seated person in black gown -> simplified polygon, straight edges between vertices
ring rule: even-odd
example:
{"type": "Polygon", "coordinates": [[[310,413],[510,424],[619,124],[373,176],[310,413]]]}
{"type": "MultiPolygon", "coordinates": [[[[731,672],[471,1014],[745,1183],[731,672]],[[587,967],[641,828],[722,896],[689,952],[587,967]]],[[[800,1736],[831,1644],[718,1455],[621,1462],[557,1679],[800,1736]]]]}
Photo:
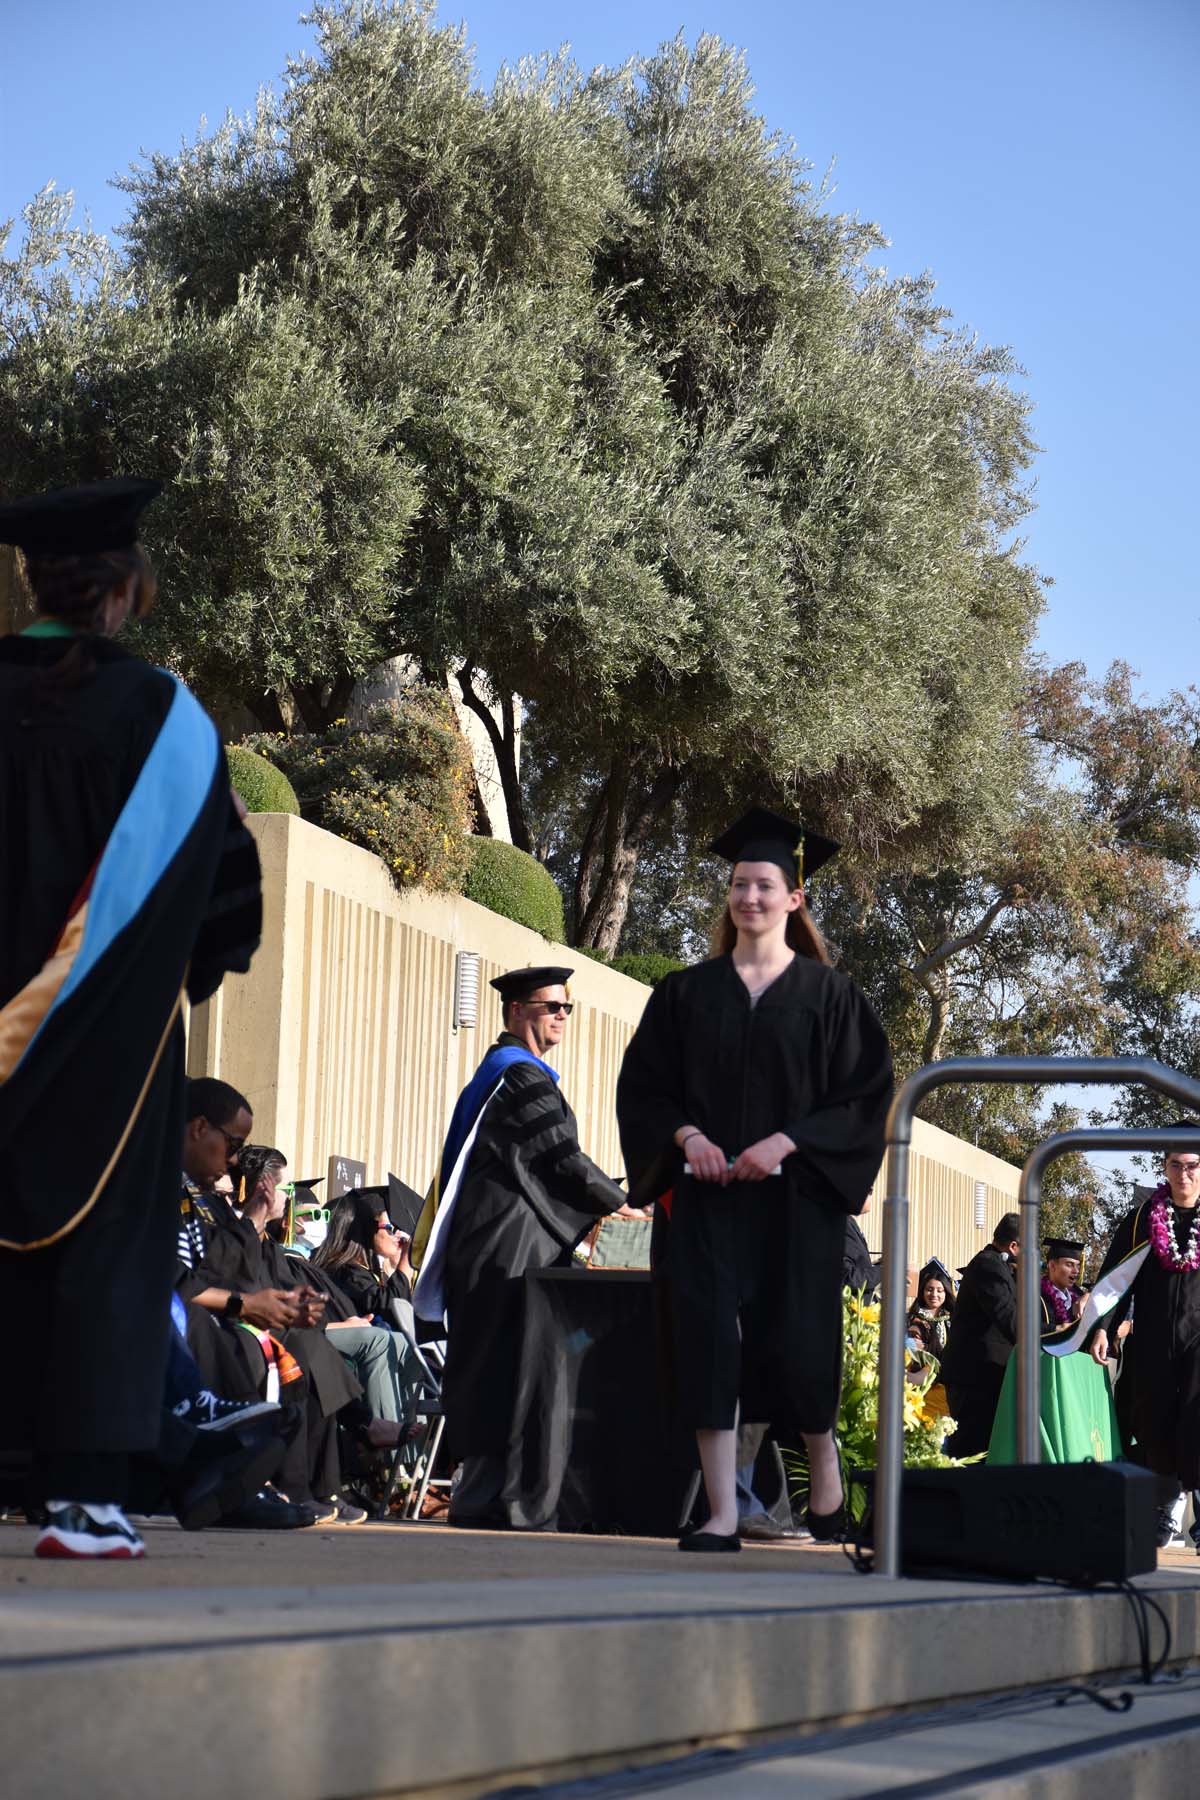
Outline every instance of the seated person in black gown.
{"type": "MultiPolygon", "coordinates": [[[[277,1232],[286,1212],[286,1196],[280,1184],[287,1163],[278,1150],[248,1144],[239,1155],[239,1166],[244,1180],[243,1219],[257,1230],[264,1269],[275,1286],[307,1296],[318,1290],[325,1302],[322,1324],[327,1347],[341,1356],[360,1384],[367,1417],[355,1410],[351,1420],[368,1428],[368,1441],[376,1447],[396,1446],[407,1433],[416,1387],[413,1370],[407,1369],[408,1347],[406,1340],[384,1324],[376,1324],[367,1308],[383,1295],[378,1283],[352,1295],[327,1269],[300,1256],[291,1257],[277,1232]]],[[[357,1196],[347,1194],[333,1204],[331,1224],[355,1206],[357,1196]]],[[[370,1201],[357,1203],[375,1233],[375,1213],[370,1201]]]]}
{"type": "Polygon", "coordinates": [[[359,1189],[338,1198],[330,1208],[327,1236],[311,1256],[311,1266],[332,1278],[359,1314],[369,1318],[377,1316],[390,1320],[390,1307],[394,1300],[410,1300],[413,1271],[408,1257],[409,1241],[395,1228],[383,1202],[381,1189],[359,1189]]]}

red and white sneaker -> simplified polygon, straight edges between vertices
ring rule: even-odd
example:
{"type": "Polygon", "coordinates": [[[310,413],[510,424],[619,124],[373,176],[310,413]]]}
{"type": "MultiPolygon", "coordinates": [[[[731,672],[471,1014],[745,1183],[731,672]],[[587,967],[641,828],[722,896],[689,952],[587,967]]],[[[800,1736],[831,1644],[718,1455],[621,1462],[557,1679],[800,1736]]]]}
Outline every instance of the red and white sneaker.
{"type": "Polygon", "coordinates": [[[144,1542],[131,1526],[120,1508],[114,1505],[56,1501],[49,1501],[46,1506],[47,1520],[36,1541],[34,1553],[41,1558],[93,1559],[141,1559],[145,1552],[144,1542]]]}

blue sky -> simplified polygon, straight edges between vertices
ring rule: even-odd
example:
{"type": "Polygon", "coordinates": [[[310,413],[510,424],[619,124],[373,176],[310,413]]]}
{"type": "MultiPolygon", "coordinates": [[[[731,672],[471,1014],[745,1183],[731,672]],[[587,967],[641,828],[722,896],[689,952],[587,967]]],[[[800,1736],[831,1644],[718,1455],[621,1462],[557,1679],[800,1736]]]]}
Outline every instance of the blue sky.
{"type": "MultiPolygon", "coordinates": [[[[1190,0],[971,0],[919,7],[888,0],[709,1],[610,0],[602,7],[576,0],[476,0],[469,12],[444,5],[442,19],[465,18],[486,79],[500,61],[570,42],[581,65],[612,64],[675,33],[711,31],[746,48],[761,110],[821,170],[836,160],[837,206],[879,221],[893,244],[883,260],[897,273],[930,268],[958,322],[1017,354],[1036,405],[1038,510],[1028,527],[1029,554],[1052,580],[1041,643],[1052,659],[1082,658],[1097,673],[1117,656],[1132,662],[1152,695],[1191,681],[1200,601],[1195,584],[1200,366],[1196,351],[1198,137],[1195,100],[1200,65],[1200,7],[1190,0]]],[[[106,184],[144,149],[172,149],[206,117],[244,109],[309,37],[291,0],[6,0],[0,77],[0,219],[14,213],[48,179],[71,189],[102,231],[119,224],[125,199],[106,184]]]]}

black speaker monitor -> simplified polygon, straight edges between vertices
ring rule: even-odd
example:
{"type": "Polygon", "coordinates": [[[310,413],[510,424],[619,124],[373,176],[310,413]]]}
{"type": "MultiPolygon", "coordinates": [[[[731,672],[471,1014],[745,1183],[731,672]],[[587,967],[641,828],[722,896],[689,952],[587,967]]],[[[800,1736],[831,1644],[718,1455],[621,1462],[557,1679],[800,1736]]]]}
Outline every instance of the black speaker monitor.
{"type": "MultiPolygon", "coordinates": [[[[1149,1471],[1125,1462],[994,1466],[972,1465],[952,1469],[906,1470],[902,1479],[901,1562],[905,1573],[938,1569],[1026,1579],[1045,1577],[1081,1584],[1124,1580],[1157,1568],[1158,1481],[1149,1471]]],[[[862,1471],[851,1478],[869,1489],[864,1542],[871,1543],[872,1500],[877,1471],[862,1471]]]]}

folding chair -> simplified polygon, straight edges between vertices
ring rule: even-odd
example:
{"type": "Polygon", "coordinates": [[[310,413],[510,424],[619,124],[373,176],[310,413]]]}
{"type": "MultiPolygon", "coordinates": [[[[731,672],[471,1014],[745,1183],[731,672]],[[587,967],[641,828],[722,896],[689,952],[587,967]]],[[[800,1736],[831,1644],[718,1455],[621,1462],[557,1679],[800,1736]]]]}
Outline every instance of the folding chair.
{"type": "MultiPolygon", "coordinates": [[[[415,1315],[410,1301],[396,1298],[391,1303],[389,1309],[393,1324],[406,1341],[420,1368],[422,1393],[417,1403],[418,1411],[427,1420],[412,1466],[410,1485],[401,1510],[401,1518],[406,1521],[419,1520],[432,1480],[434,1468],[445,1430],[445,1418],[441,1397],[441,1376],[445,1360],[445,1345],[441,1340],[418,1344],[415,1315]]],[[[387,1517],[408,1444],[396,1449],[378,1516],[387,1517]]]]}

